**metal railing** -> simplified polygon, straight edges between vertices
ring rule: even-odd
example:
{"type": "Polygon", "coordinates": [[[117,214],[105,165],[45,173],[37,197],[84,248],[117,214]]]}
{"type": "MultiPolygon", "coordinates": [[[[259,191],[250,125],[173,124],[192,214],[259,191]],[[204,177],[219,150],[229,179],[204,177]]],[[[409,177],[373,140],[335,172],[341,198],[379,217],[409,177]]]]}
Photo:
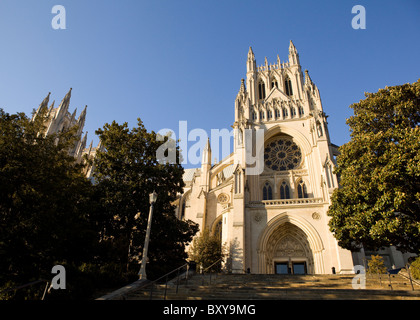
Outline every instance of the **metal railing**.
{"type": "MultiPolygon", "coordinates": [[[[204,285],[205,275],[205,273],[217,264],[222,262],[224,260],[222,259],[223,258],[219,259],[211,265],[205,269],[200,271],[200,272],[202,275],[202,285],[204,285]]],[[[209,272],[209,284],[211,284],[212,272],[209,272]]]]}
{"type": "Polygon", "coordinates": [[[382,286],[386,285],[386,282],[388,282],[388,286],[390,290],[394,290],[393,286],[395,286],[399,285],[399,281],[395,280],[394,279],[394,284],[392,281],[392,277],[395,276],[404,278],[408,280],[410,284],[411,288],[412,291],[416,290],[414,286],[415,285],[416,285],[420,286],[420,282],[413,279],[412,275],[411,274],[410,267],[415,267],[408,263],[403,267],[395,269],[388,269],[386,273],[371,273],[367,272],[367,278],[371,278],[372,279],[376,276],[379,281],[379,285],[382,286]],[[399,272],[404,269],[407,274],[408,275],[404,275],[406,274],[399,272]]]}
{"type": "Polygon", "coordinates": [[[165,288],[164,293],[163,300],[166,300],[167,292],[168,282],[174,280],[174,278],[170,278],[170,276],[177,272],[176,279],[176,295],[178,292],[180,277],[184,274],[181,274],[181,270],[185,269],[185,273],[184,271],[185,276],[186,284],[188,284],[189,270],[189,263],[187,263],[183,265],[171,271],[157,279],[149,283],[144,287],[146,287],[150,286],[150,291],[149,300],[153,300],[153,291],[155,284],[156,284],[164,279],[165,279],[165,288]]]}
{"type": "Polygon", "coordinates": [[[40,283],[46,283],[41,300],[44,300],[47,292],[47,289],[49,285],[50,284],[48,280],[42,279],[40,279],[29,283],[12,288],[3,290],[4,291],[0,291],[0,295],[3,294],[10,292],[15,291],[36,285],[40,283]]]}

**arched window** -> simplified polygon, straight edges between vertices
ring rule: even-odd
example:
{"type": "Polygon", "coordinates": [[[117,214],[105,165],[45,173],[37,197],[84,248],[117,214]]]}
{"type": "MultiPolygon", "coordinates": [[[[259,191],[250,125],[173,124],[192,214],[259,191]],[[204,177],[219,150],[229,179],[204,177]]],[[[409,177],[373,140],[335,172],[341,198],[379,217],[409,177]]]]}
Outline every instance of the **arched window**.
{"type": "Polygon", "coordinates": [[[290,79],[287,75],[285,81],[285,87],[286,95],[290,96],[293,95],[292,84],[290,79]]]}
{"type": "Polygon", "coordinates": [[[254,110],[252,113],[252,119],[255,121],[257,118],[257,114],[254,110]]]}
{"type": "Polygon", "coordinates": [[[283,181],[280,186],[280,199],[290,199],[290,192],[288,184],[287,185],[286,181],[283,181]]]}
{"type": "Polygon", "coordinates": [[[219,219],[219,220],[214,227],[214,236],[216,236],[220,241],[222,238],[222,219],[219,219]]]}
{"type": "Polygon", "coordinates": [[[295,118],[296,116],[296,109],[293,107],[291,107],[291,118],[295,118]]]}
{"type": "Polygon", "coordinates": [[[303,180],[300,180],[298,184],[298,198],[308,198],[308,196],[306,186],[303,180]]]}
{"type": "Polygon", "coordinates": [[[271,110],[268,110],[267,113],[268,114],[267,119],[272,119],[273,118],[273,114],[271,110]]]}
{"type": "Polygon", "coordinates": [[[317,129],[318,137],[319,137],[323,136],[323,132],[321,123],[318,121],[317,122],[317,129]]]}
{"type": "Polygon", "coordinates": [[[271,84],[271,89],[275,87],[278,88],[278,83],[276,79],[274,77],[271,84]]]}
{"type": "Polygon", "coordinates": [[[265,85],[263,81],[260,81],[258,85],[259,99],[265,99],[266,95],[265,90],[265,85]]]}
{"type": "Polygon", "coordinates": [[[265,115],[264,111],[260,111],[259,116],[260,114],[260,120],[261,120],[265,119],[265,115]]]}
{"type": "Polygon", "coordinates": [[[288,116],[288,111],[286,107],[283,107],[283,118],[287,118],[288,116]]]}
{"type": "Polygon", "coordinates": [[[281,114],[279,109],[275,109],[275,116],[278,120],[281,116],[281,114]]]}
{"type": "Polygon", "coordinates": [[[274,199],[272,197],[272,189],[270,184],[268,183],[270,182],[266,182],[263,188],[263,200],[270,200],[274,199]]]}
{"type": "Polygon", "coordinates": [[[301,106],[300,105],[298,109],[299,111],[299,115],[301,118],[304,114],[304,108],[301,106]]]}

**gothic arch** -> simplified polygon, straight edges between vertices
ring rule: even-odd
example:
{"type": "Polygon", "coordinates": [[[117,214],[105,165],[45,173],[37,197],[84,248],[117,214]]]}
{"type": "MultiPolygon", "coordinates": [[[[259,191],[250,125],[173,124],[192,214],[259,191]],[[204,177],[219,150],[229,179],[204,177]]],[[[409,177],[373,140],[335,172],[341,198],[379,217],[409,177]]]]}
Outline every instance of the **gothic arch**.
{"type": "Polygon", "coordinates": [[[274,273],[274,262],[276,258],[276,251],[282,241],[294,241],[296,250],[300,252],[299,255],[304,255],[308,263],[308,273],[317,274],[324,273],[324,265],[322,255],[324,247],[321,237],[313,226],[303,218],[296,215],[283,212],[278,215],[269,221],[259,237],[258,244],[258,273],[266,274],[267,273],[274,273]]]}
{"type": "MultiPolygon", "coordinates": [[[[302,151],[304,156],[305,156],[311,153],[311,145],[307,138],[299,131],[295,129],[287,127],[279,126],[274,126],[266,131],[264,137],[264,144],[268,141],[268,140],[276,135],[283,134],[285,134],[291,136],[298,144],[302,151]]],[[[261,152],[264,147],[264,145],[263,146],[258,146],[261,148],[257,151],[261,152]]]]}

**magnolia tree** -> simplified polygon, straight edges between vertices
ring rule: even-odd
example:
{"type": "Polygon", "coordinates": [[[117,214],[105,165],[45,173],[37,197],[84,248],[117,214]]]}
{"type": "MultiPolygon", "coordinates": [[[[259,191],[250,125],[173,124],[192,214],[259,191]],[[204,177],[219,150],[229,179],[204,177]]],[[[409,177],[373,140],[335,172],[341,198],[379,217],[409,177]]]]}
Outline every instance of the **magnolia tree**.
{"type": "Polygon", "coordinates": [[[329,225],[340,246],[352,250],[356,250],[363,246],[366,249],[375,250],[385,246],[394,246],[404,252],[419,253],[420,249],[420,101],[420,80],[414,83],[380,89],[377,93],[365,93],[366,98],[350,106],[354,111],[354,115],[347,120],[351,133],[351,140],[339,149],[341,154],[337,158],[337,167],[335,171],[340,178],[341,187],[334,191],[328,214],[331,218],[329,225]]]}

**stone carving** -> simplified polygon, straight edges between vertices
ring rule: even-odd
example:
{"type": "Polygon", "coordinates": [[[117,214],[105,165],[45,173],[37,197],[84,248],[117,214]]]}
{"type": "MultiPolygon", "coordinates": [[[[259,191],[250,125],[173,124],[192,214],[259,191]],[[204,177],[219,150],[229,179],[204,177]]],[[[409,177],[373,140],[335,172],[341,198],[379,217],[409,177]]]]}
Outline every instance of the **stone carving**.
{"type": "Polygon", "coordinates": [[[227,194],[223,193],[222,193],[218,195],[217,201],[221,204],[225,204],[229,202],[229,196],[227,194]]]}
{"type": "Polygon", "coordinates": [[[292,237],[288,236],[285,236],[280,242],[276,250],[277,256],[305,256],[305,251],[302,245],[292,237]]]}
{"type": "Polygon", "coordinates": [[[318,212],[314,212],[312,215],[312,217],[314,220],[318,220],[322,218],[321,217],[319,213],[318,212]]]}
{"type": "Polygon", "coordinates": [[[268,143],[264,150],[264,160],[266,167],[276,171],[284,171],[294,169],[300,165],[302,157],[302,154],[297,144],[290,139],[286,138],[279,138],[269,143],[268,143]]]}
{"type": "Polygon", "coordinates": [[[259,212],[257,212],[254,216],[254,221],[258,223],[262,221],[262,217],[263,218],[261,213],[259,212]]]}

